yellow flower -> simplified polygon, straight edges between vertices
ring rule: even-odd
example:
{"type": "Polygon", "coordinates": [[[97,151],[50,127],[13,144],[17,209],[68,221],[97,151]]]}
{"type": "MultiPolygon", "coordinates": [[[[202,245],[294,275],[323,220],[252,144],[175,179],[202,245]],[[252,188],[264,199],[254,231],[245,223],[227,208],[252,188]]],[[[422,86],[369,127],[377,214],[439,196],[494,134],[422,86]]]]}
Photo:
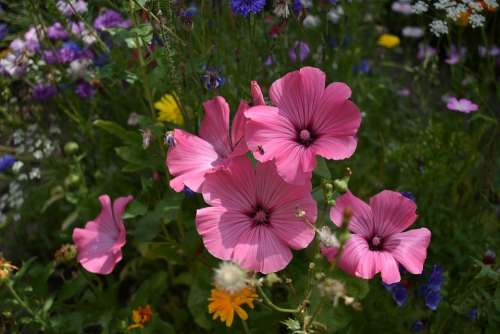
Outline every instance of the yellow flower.
{"type": "Polygon", "coordinates": [[[132,319],[134,323],[128,327],[128,329],[143,328],[145,324],[151,321],[152,315],[152,309],[150,305],[147,305],[143,307],[140,307],[132,311],[132,319]]]}
{"type": "Polygon", "coordinates": [[[226,327],[230,327],[232,325],[234,317],[234,311],[243,320],[248,320],[248,315],[241,305],[245,304],[252,308],[254,307],[253,300],[258,297],[254,290],[246,287],[234,293],[230,293],[220,289],[213,289],[211,292],[211,297],[209,300],[208,310],[211,315],[213,312],[213,319],[220,318],[221,321],[226,323],[226,327]]]}
{"type": "Polygon", "coordinates": [[[185,122],[184,121],[179,105],[177,103],[175,96],[170,94],[165,94],[159,101],[155,102],[154,107],[159,111],[158,120],[161,121],[169,122],[181,125],[185,122]]]}
{"type": "Polygon", "coordinates": [[[399,37],[391,34],[384,34],[380,36],[377,42],[377,44],[383,47],[388,48],[393,48],[400,44],[400,40],[399,37]]]}

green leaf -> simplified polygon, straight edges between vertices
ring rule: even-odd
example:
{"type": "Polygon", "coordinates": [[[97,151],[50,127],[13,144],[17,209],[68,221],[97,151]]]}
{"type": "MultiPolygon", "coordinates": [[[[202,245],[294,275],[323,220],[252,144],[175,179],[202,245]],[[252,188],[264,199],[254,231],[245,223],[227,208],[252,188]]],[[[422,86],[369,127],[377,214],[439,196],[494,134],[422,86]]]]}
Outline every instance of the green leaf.
{"type": "Polygon", "coordinates": [[[331,179],[331,174],[329,170],[326,162],[325,159],[321,158],[322,157],[317,157],[316,159],[317,165],[314,171],[314,173],[322,177],[327,179],[331,179]]]}
{"type": "Polygon", "coordinates": [[[147,206],[137,200],[134,200],[127,208],[125,213],[124,213],[122,217],[123,219],[127,219],[134,218],[138,216],[144,216],[147,212],[147,206]]]}
{"type": "Polygon", "coordinates": [[[202,288],[198,282],[194,282],[189,292],[188,299],[188,307],[197,325],[207,330],[211,329],[213,325],[209,315],[207,306],[208,302],[210,288],[202,288]]]}
{"type": "Polygon", "coordinates": [[[97,120],[93,122],[95,126],[117,137],[123,140],[123,142],[131,144],[137,144],[141,143],[141,136],[138,132],[130,131],[125,129],[121,126],[116,123],[111,121],[101,120],[97,120]]]}

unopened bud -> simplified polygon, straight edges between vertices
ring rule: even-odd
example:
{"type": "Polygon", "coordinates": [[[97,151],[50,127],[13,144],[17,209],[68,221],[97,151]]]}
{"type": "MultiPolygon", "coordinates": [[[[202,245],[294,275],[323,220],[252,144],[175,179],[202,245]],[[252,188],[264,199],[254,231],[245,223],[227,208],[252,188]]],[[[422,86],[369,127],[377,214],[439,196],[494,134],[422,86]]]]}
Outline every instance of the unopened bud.
{"type": "Polygon", "coordinates": [[[64,147],[64,150],[65,154],[69,155],[74,154],[79,150],[79,146],[78,143],[74,142],[67,142],[64,147]]]}
{"type": "Polygon", "coordinates": [[[338,179],[334,180],[333,185],[336,191],[337,191],[342,194],[348,191],[348,179],[342,178],[343,179],[338,179]]]}
{"type": "Polygon", "coordinates": [[[65,186],[69,187],[79,182],[80,180],[80,176],[77,174],[69,174],[64,181],[65,186]]]}
{"type": "Polygon", "coordinates": [[[309,270],[313,270],[315,268],[315,264],[316,263],[312,262],[310,263],[309,264],[309,270]]]}
{"type": "Polygon", "coordinates": [[[55,252],[54,257],[55,261],[59,263],[72,261],[76,256],[77,251],[75,245],[69,244],[64,244],[55,252]]]}
{"type": "Polygon", "coordinates": [[[271,273],[267,275],[266,275],[264,281],[266,285],[270,287],[277,283],[278,283],[282,282],[281,278],[275,273],[271,273]]]}

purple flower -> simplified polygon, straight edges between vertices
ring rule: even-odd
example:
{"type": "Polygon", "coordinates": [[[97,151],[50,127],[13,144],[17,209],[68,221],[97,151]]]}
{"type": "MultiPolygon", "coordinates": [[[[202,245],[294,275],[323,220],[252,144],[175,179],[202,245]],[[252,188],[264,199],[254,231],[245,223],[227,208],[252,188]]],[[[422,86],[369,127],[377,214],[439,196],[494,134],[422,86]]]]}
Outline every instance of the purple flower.
{"type": "Polygon", "coordinates": [[[468,317],[472,320],[477,320],[478,318],[478,312],[477,307],[473,307],[475,308],[470,309],[467,314],[468,317]]]}
{"type": "Polygon", "coordinates": [[[420,287],[419,291],[424,300],[425,306],[433,311],[437,309],[441,301],[441,296],[440,291],[444,282],[443,269],[440,265],[434,265],[431,271],[428,275],[426,284],[420,287]]]}
{"type": "Polygon", "coordinates": [[[407,302],[408,296],[408,290],[403,285],[399,283],[389,284],[384,284],[383,282],[384,287],[390,292],[393,299],[398,306],[402,306],[407,302]]]}
{"type": "Polygon", "coordinates": [[[417,320],[412,324],[411,328],[410,328],[412,332],[416,333],[421,332],[424,328],[424,324],[422,320],[417,320]]]}
{"type": "Polygon", "coordinates": [[[361,73],[365,74],[369,73],[369,72],[371,68],[369,61],[366,59],[364,59],[358,64],[353,65],[353,71],[356,73],[361,73]]]}
{"type": "Polygon", "coordinates": [[[452,45],[447,53],[447,57],[445,60],[446,63],[450,65],[454,65],[460,62],[463,57],[464,57],[466,53],[466,49],[463,47],[458,48],[454,45],[452,45]]]}
{"type": "Polygon", "coordinates": [[[476,111],[479,109],[479,105],[476,104],[469,100],[464,98],[460,99],[458,99],[455,97],[450,97],[448,100],[447,104],[447,108],[450,110],[456,111],[464,113],[468,113],[476,111]]]}
{"type": "Polygon", "coordinates": [[[130,28],[131,24],[130,20],[126,20],[117,12],[110,9],[104,9],[94,21],[93,25],[95,29],[99,31],[103,31],[110,28],[120,27],[121,28],[130,28]]]}
{"type": "Polygon", "coordinates": [[[230,2],[231,8],[234,14],[235,14],[246,17],[250,14],[256,14],[260,12],[264,7],[266,3],[266,0],[231,0],[230,2]]]}
{"type": "Polygon", "coordinates": [[[42,53],[42,57],[47,64],[54,64],[59,63],[58,51],[48,50],[44,50],[42,53]]]}
{"type": "Polygon", "coordinates": [[[87,99],[95,95],[96,91],[92,85],[88,82],[86,81],[82,81],[77,84],[77,86],[74,92],[78,95],[83,99],[87,99]]]}
{"type": "Polygon", "coordinates": [[[400,13],[404,15],[411,15],[412,13],[412,4],[406,1],[396,1],[392,3],[391,9],[396,12],[400,13]]]}
{"type": "Polygon", "coordinates": [[[310,52],[310,50],[309,46],[306,42],[302,41],[296,41],[293,47],[289,49],[288,53],[289,57],[292,62],[297,62],[298,59],[302,63],[308,56],[310,52]]]}
{"type": "Polygon", "coordinates": [[[87,4],[85,1],[81,0],[59,0],[57,3],[57,7],[60,13],[64,15],[65,16],[69,17],[76,14],[77,13],[83,13],[87,12],[87,4]]]}
{"type": "Polygon", "coordinates": [[[269,55],[264,61],[264,65],[269,66],[271,66],[273,63],[273,59],[272,55],[269,55]]]}
{"type": "Polygon", "coordinates": [[[422,43],[421,42],[418,46],[417,59],[422,61],[433,56],[437,54],[437,50],[429,45],[422,43]]]}
{"type": "Polygon", "coordinates": [[[209,90],[217,89],[218,88],[223,85],[225,81],[224,78],[217,69],[205,66],[204,67],[205,71],[203,75],[202,76],[202,82],[205,88],[209,90]]]}
{"type": "Polygon", "coordinates": [[[293,0],[292,8],[295,14],[297,15],[302,11],[303,7],[303,6],[300,0],[293,0]]]}
{"type": "MultiPolygon", "coordinates": [[[[25,48],[29,51],[34,53],[38,51],[39,49],[39,42],[38,33],[35,27],[30,27],[30,29],[26,32],[24,36],[25,44],[25,48]]],[[[42,37],[44,36],[39,36],[42,37]]]]}
{"type": "Polygon", "coordinates": [[[405,87],[404,87],[400,89],[395,93],[399,96],[403,97],[407,97],[411,95],[411,93],[410,89],[409,89],[405,87]]]}
{"type": "Polygon", "coordinates": [[[5,171],[11,168],[12,166],[16,161],[15,157],[13,155],[9,154],[5,154],[1,156],[0,157],[0,173],[5,171]]]}
{"type": "Polygon", "coordinates": [[[56,95],[57,91],[56,87],[54,85],[50,84],[37,84],[32,90],[32,95],[35,100],[40,101],[46,101],[56,95]]]}
{"type": "Polygon", "coordinates": [[[64,28],[60,22],[55,22],[53,25],[47,28],[47,35],[50,39],[57,40],[64,40],[68,38],[68,33],[65,28],[64,28]]]}
{"type": "Polygon", "coordinates": [[[438,307],[441,301],[441,298],[440,291],[436,291],[430,290],[424,295],[424,300],[426,307],[433,311],[437,310],[438,307]]]}
{"type": "Polygon", "coordinates": [[[0,40],[3,40],[8,34],[9,30],[8,25],[4,23],[0,23],[0,40]]]}
{"type": "Polygon", "coordinates": [[[27,65],[28,58],[22,53],[9,53],[5,57],[0,59],[0,73],[7,74],[13,77],[19,77],[25,74],[27,65]]]}
{"type": "Polygon", "coordinates": [[[68,63],[74,60],[79,58],[82,54],[82,50],[81,49],[75,42],[69,41],[70,42],[65,42],[62,47],[58,52],[57,58],[60,63],[68,63]]]}
{"type": "Polygon", "coordinates": [[[9,48],[11,50],[16,54],[18,54],[24,51],[26,44],[22,39],[18,38],[16,38],[10,43],[9,48]]]}

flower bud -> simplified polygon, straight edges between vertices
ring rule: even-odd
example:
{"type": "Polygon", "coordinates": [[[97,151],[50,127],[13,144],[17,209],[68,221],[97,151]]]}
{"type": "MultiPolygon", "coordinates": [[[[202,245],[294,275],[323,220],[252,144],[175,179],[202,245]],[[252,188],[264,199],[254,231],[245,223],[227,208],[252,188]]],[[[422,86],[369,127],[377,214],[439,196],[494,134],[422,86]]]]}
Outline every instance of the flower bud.
{"type": "Polygon", "coordinates": [[[72,260],[76,257],[77,251],[75,245],[69,244],[64,244],[55,252],[54,256],[54,260],[58,263],[68,262],[72,260]]]}
{"type": "Polygon", "coordinates": [[[78,149],[79,151],[79,147],[78,143],[74,142],[70,141],[72,142],[67,142],[64,147],[64,150],[65,154],[70,155],[77,153],[78,149]]]}
{"type": "Polygon", "coordinates": [[[282,282],[281,278],[275,273],[271,273],[265,276],[265,281],[264,281],[266,285],[270,287],[277,283],[278,283],[282,282]]]}

